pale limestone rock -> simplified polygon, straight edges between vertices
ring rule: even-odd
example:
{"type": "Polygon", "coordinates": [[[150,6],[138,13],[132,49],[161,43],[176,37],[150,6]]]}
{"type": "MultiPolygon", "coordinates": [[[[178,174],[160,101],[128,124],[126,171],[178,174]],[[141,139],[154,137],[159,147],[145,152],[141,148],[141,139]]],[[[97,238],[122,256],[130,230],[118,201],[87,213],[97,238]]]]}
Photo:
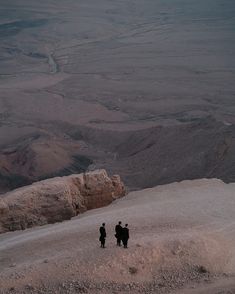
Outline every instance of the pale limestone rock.
{"type": "Polygon", "coordinates": [[[46,180],[32,184],[32,185],[17,189],[2,196],[0,200],[0,233],[32,227],[37,225],[41,225],[58,222],[69,219],[78,214],[90,209],[101,207],[109,204],[115,199],[125,195],[125,189],[120,177],[116,175],[109,178],[105,170],[98,170],[81,174],[76,174],[64,177],[59,177],[46,180]]]}

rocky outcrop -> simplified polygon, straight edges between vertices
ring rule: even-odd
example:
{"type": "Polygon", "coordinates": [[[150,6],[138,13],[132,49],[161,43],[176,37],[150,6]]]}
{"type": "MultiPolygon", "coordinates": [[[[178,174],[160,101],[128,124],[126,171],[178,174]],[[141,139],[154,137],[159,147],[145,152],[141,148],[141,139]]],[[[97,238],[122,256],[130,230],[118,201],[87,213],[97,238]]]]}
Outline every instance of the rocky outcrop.
{"type": "Polygon", "coordinates": [[[39,225],[58,222],[69,219],[87,210],[104,206],[109,204],[115,199],[125,195],[125,188],[119,176],[108,177],[106,170],[98,170],[81,174],[76,174],[65,177],[59,177],[38,182],[26,187],[20,188],[1,196],[0,201],[0,233],[28,228],[39,225]]]}

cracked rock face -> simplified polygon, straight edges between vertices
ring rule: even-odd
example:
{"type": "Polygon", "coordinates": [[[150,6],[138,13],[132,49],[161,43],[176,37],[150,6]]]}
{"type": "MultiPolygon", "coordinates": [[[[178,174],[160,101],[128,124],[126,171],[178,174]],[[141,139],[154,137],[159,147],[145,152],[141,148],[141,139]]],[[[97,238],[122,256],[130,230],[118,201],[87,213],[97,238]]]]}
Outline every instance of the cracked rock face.
{"type": "Polygon", "coordinates": [[[87,210],[101,207],[109,204],[114,200],[125,195],[125,188],[119,176],[117,175],[109,177],[104,169],[81,174],[76,174],[65,177],[58,177],[51,179],[38,182],[32,185],[17,189],[4,195],[0,199],[0,233],[28,228],[39,225],[58,222],[69,219],[87,210]]]}

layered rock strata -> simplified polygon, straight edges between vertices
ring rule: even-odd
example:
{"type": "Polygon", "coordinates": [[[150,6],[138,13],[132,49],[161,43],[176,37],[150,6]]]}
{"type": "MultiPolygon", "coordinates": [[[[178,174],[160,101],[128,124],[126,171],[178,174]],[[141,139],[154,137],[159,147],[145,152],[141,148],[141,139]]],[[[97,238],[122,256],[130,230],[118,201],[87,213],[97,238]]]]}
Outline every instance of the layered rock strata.
{"type": "Polygon", "coordinates": [[[0,201],[0,233],[28,228],[39,225],[58,222],[69,219],[89,209],[98,208],[109,204],[115,199],[125,195],[125,188],[118,174],[109,178],[105,170],[97,170],[88,173],[76,174],[64,177],[58,177],[38,182],[26,187],[20,188],[1,196],[0,201]]]}

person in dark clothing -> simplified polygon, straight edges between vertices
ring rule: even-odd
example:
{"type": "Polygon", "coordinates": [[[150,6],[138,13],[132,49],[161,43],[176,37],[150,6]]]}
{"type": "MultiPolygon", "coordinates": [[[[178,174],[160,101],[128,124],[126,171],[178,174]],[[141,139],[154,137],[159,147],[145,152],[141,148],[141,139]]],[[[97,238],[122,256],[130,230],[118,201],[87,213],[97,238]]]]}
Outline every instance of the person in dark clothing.
{"type": "Polygon", "coordinates": [[[100,234],[100,236],[99,240],[101,243],[101,248],[105,248],[105,242],[106,236],[105,223],[103,223],[99,230],[100,234]]]}
{"type": "Polygon", "coordinates": [[[129,237],[129,233],[128,224],[125,224],[125,226],[122,230],[122,241],[125,249],[126,248],[127,248],[128,241],[129,237]]]}
{"type": "Polygon", "coordinates": [[[115,227],[115,236],[117,240],[117,246],[121,246],[122,235],[122,231],[123,229],[121,225],[121,221],[119,221],[119,222],[115,227]]]}

